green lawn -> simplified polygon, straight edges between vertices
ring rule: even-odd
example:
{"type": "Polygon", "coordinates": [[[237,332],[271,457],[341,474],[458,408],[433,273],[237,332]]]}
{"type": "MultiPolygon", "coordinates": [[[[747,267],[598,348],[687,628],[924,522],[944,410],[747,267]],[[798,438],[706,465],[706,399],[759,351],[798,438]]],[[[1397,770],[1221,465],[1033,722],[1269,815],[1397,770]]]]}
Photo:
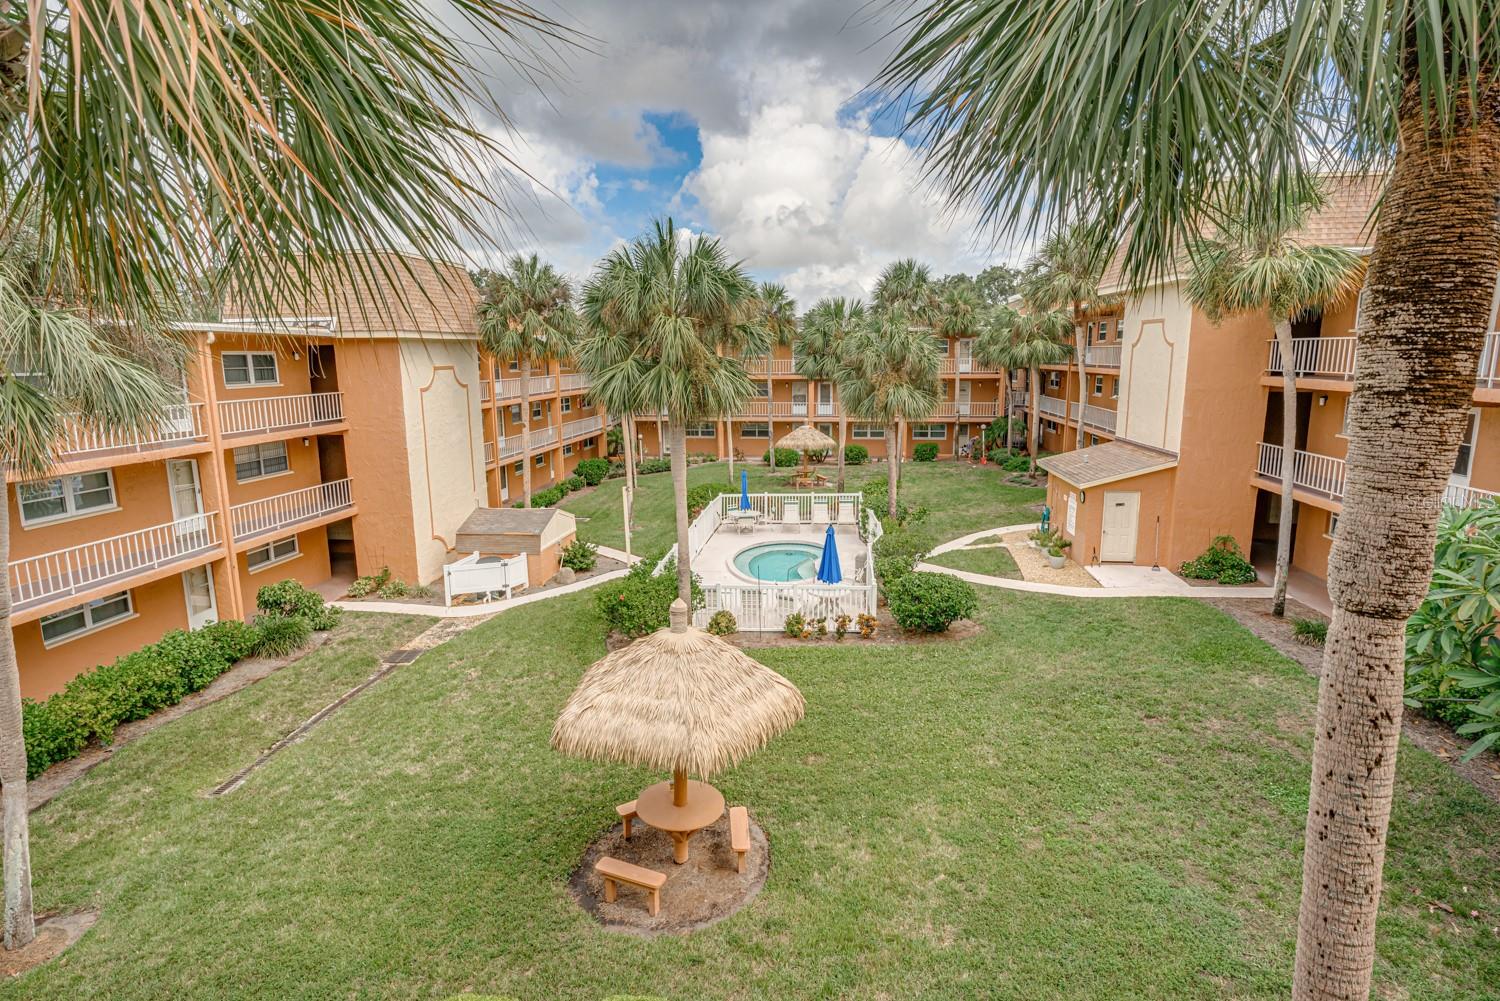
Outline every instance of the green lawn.
{"type": "Polygon", "coordinates": [[[1004,548],[995,548],[955,550],[928,557],[926,561],[937,565],[959,570],[999,577],[1020,579],[1022,575],[1009,551],[1004,548]]]}
{"type": "MultiPolygon", "coordinates": [[[[903,465],[902,498],[908,505],[928,507],[927,527],[939,542],[983,528],[1038,521],[1045,489],[1010,485],[996,467],[946,461],[937,463],[908,462],[903,465]]],[[[568,496],[560,506],[578,515],[580,538],[618,548],[624,545],[620,479],[608,480],[595,489],[568,496]]],[[[661,473],[640,477],[636,527],[631,544],[638,553],[665,550],[674,540],[670,473],[661,473]]],[[[737,466],[731,483],[726,463],[718,462],[689,467],[689,486],[714,482],[723,484],[726,492],[738,493],[740,468],[749,468],[751,492],[789,491],[785,481],[790,470],[769,471],[765,465],[737,466]]],[[[847,466],[846,488],[854,492],[871,479],[885,480],[886,465],[847,466]]],[[[824,470],[832,476],[831,465],[824,470]]]]}
{"type": "MultiPolygon", "coordinates": [[[[570,595],[508,611],[401,669],[267,764],[234,794],[210,801],[202,794],[369,667],[369,657],[421,623],[362,616],[358,632],[245,692],[132,743],[35,816],[32,841],[39,908],[100,907],[101,921],[61,962],[0,986],[0,998],[430,999],[465,990],[543,1001],[646,992],[672,999],[1282,999],[1289,993],[1315,681],[1215,609],[1189,599],[1095,602],[980,589],[981,634],[957,643],[764,649],[755,654],[800,685],[809,705],[805,721],[717,781],[730,801],[749,804],[774,846],[769,881],[750,907],[726,921],[690,935],[649,940],[602,931],[569,900],[565,881],[589,840],[616,819],[612,809],[659,775],[562,758],[547,747],[551,722],[586,666],[604,652],[591,594],[570,595]]],[[[1500,913],[1500,811],[1429,754],[1402,749],[1375,997],[1477,1001],[1500,993],[1500,953],[1492,930],[1500,913]]]]}

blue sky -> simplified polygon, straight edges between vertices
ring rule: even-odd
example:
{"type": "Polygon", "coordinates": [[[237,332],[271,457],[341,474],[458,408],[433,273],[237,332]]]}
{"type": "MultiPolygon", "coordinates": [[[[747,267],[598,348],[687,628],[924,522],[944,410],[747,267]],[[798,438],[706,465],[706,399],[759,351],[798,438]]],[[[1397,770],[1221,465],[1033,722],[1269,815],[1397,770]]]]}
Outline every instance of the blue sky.
{"type": "Polygon", "coordinates": [[[951,209],[939,193],[921,183],[919,162],[908,144],[897,138],[900,118],[865,90],[887,53],[881,38],[890,25],[866,20],[864,0],[762,0],[756,4],[711,0],[690,4],[661,0],[625,4],[582,0],[547,10],[599,40],[592,52],[576,53],[542,97],[523,81],[499,74],[494,92],[516,129],[500,135],[532,177],[521,226],[509,235],[512,248],[538,252],[580,279],[609,248],[644,231],[654,217],[671,214],[681,226],[717,237],[760,278],[783,281],[804,309],[821,295],[866,295],[884,264],[915,255],[937,272],[970,271],[1018,256],[975,225],[972,214],[951,209]]]}

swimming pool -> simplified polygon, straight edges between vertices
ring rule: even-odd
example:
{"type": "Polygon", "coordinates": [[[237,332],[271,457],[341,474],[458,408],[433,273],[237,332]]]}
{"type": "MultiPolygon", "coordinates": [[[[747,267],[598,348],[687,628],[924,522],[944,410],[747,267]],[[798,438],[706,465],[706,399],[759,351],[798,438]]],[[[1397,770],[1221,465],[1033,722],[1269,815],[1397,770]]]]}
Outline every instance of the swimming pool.
{"type": "Polygon", "coordinates": [[[736,554],[733,560],[734,567],[740,574],[758,581],[782,583],[815,579],[822,554],[821,545],[789,542],[774,542],[752,546],[736,554]]]}

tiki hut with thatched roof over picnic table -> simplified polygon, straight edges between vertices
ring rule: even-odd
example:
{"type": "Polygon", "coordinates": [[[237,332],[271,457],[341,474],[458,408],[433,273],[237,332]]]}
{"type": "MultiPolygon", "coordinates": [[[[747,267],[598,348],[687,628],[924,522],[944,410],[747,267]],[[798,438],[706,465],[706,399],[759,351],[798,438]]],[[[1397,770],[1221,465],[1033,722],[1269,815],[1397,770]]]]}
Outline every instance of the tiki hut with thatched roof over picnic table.
{"type": "Polygon", "coordinates": [[[797,477],[805,480],[811,476],[808,452],[827,452],[836,448],[838,444],[835,440],[812,425],[805,422],[776,442],[776,448],[785,448],[797,450],[802,455],[802,465],[798,472],[797,477]]]}
{"type": "Polygon", "coordinates": [[[725,641],[690,625],[687,605],[679,599],[672,604],[670,626],[605,656],[587,670],[554,725],[550,743],[555,749],[572,756],[671,772],[672,779],[646,788],[636,800],[639,820],[672,836],[676,862],[686,862],[691,834],[716,822],[725,811],[724,796],[705,781],[689,780],[689,773],[705,779],[739,762],[801,719],[806,708],[802,694],[791,682],[725,641]]]}

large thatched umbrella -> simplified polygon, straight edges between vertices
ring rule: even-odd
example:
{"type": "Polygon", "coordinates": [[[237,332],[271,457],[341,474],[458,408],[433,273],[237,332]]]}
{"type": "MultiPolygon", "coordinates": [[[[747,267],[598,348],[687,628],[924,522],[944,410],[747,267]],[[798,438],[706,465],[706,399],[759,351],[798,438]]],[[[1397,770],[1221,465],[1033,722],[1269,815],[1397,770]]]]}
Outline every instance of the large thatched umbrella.
{"type": "Polygon", "coordinates": [[[802,475],[806,475],[810,470],[810,464],[807,453],[813,451],[827,451],[837,447],[837,441],[820,431],[810,423],[804,423],[776,442],[776,447],[796,449],[802,454],[803,460],[802,475]]]}
{"type": "Polygon", "coordinates": [[[679,598],[671,607],[671,626],[604,657],[587,670],[554,725],[550,744],[568,755],[670,771],[673,781],[647,788],[637,800],[637,813],[643,821],[670,834],[676,843],[677,862],[687,861],[687,837],[714,822],[723,811],[723,796],[708,783],[688,780],[688,772],[705,778],[734,764],[798,721],[806,710],[802,694],[791,682],[721,639],[689,625],[688,607],[679,598]]]}

